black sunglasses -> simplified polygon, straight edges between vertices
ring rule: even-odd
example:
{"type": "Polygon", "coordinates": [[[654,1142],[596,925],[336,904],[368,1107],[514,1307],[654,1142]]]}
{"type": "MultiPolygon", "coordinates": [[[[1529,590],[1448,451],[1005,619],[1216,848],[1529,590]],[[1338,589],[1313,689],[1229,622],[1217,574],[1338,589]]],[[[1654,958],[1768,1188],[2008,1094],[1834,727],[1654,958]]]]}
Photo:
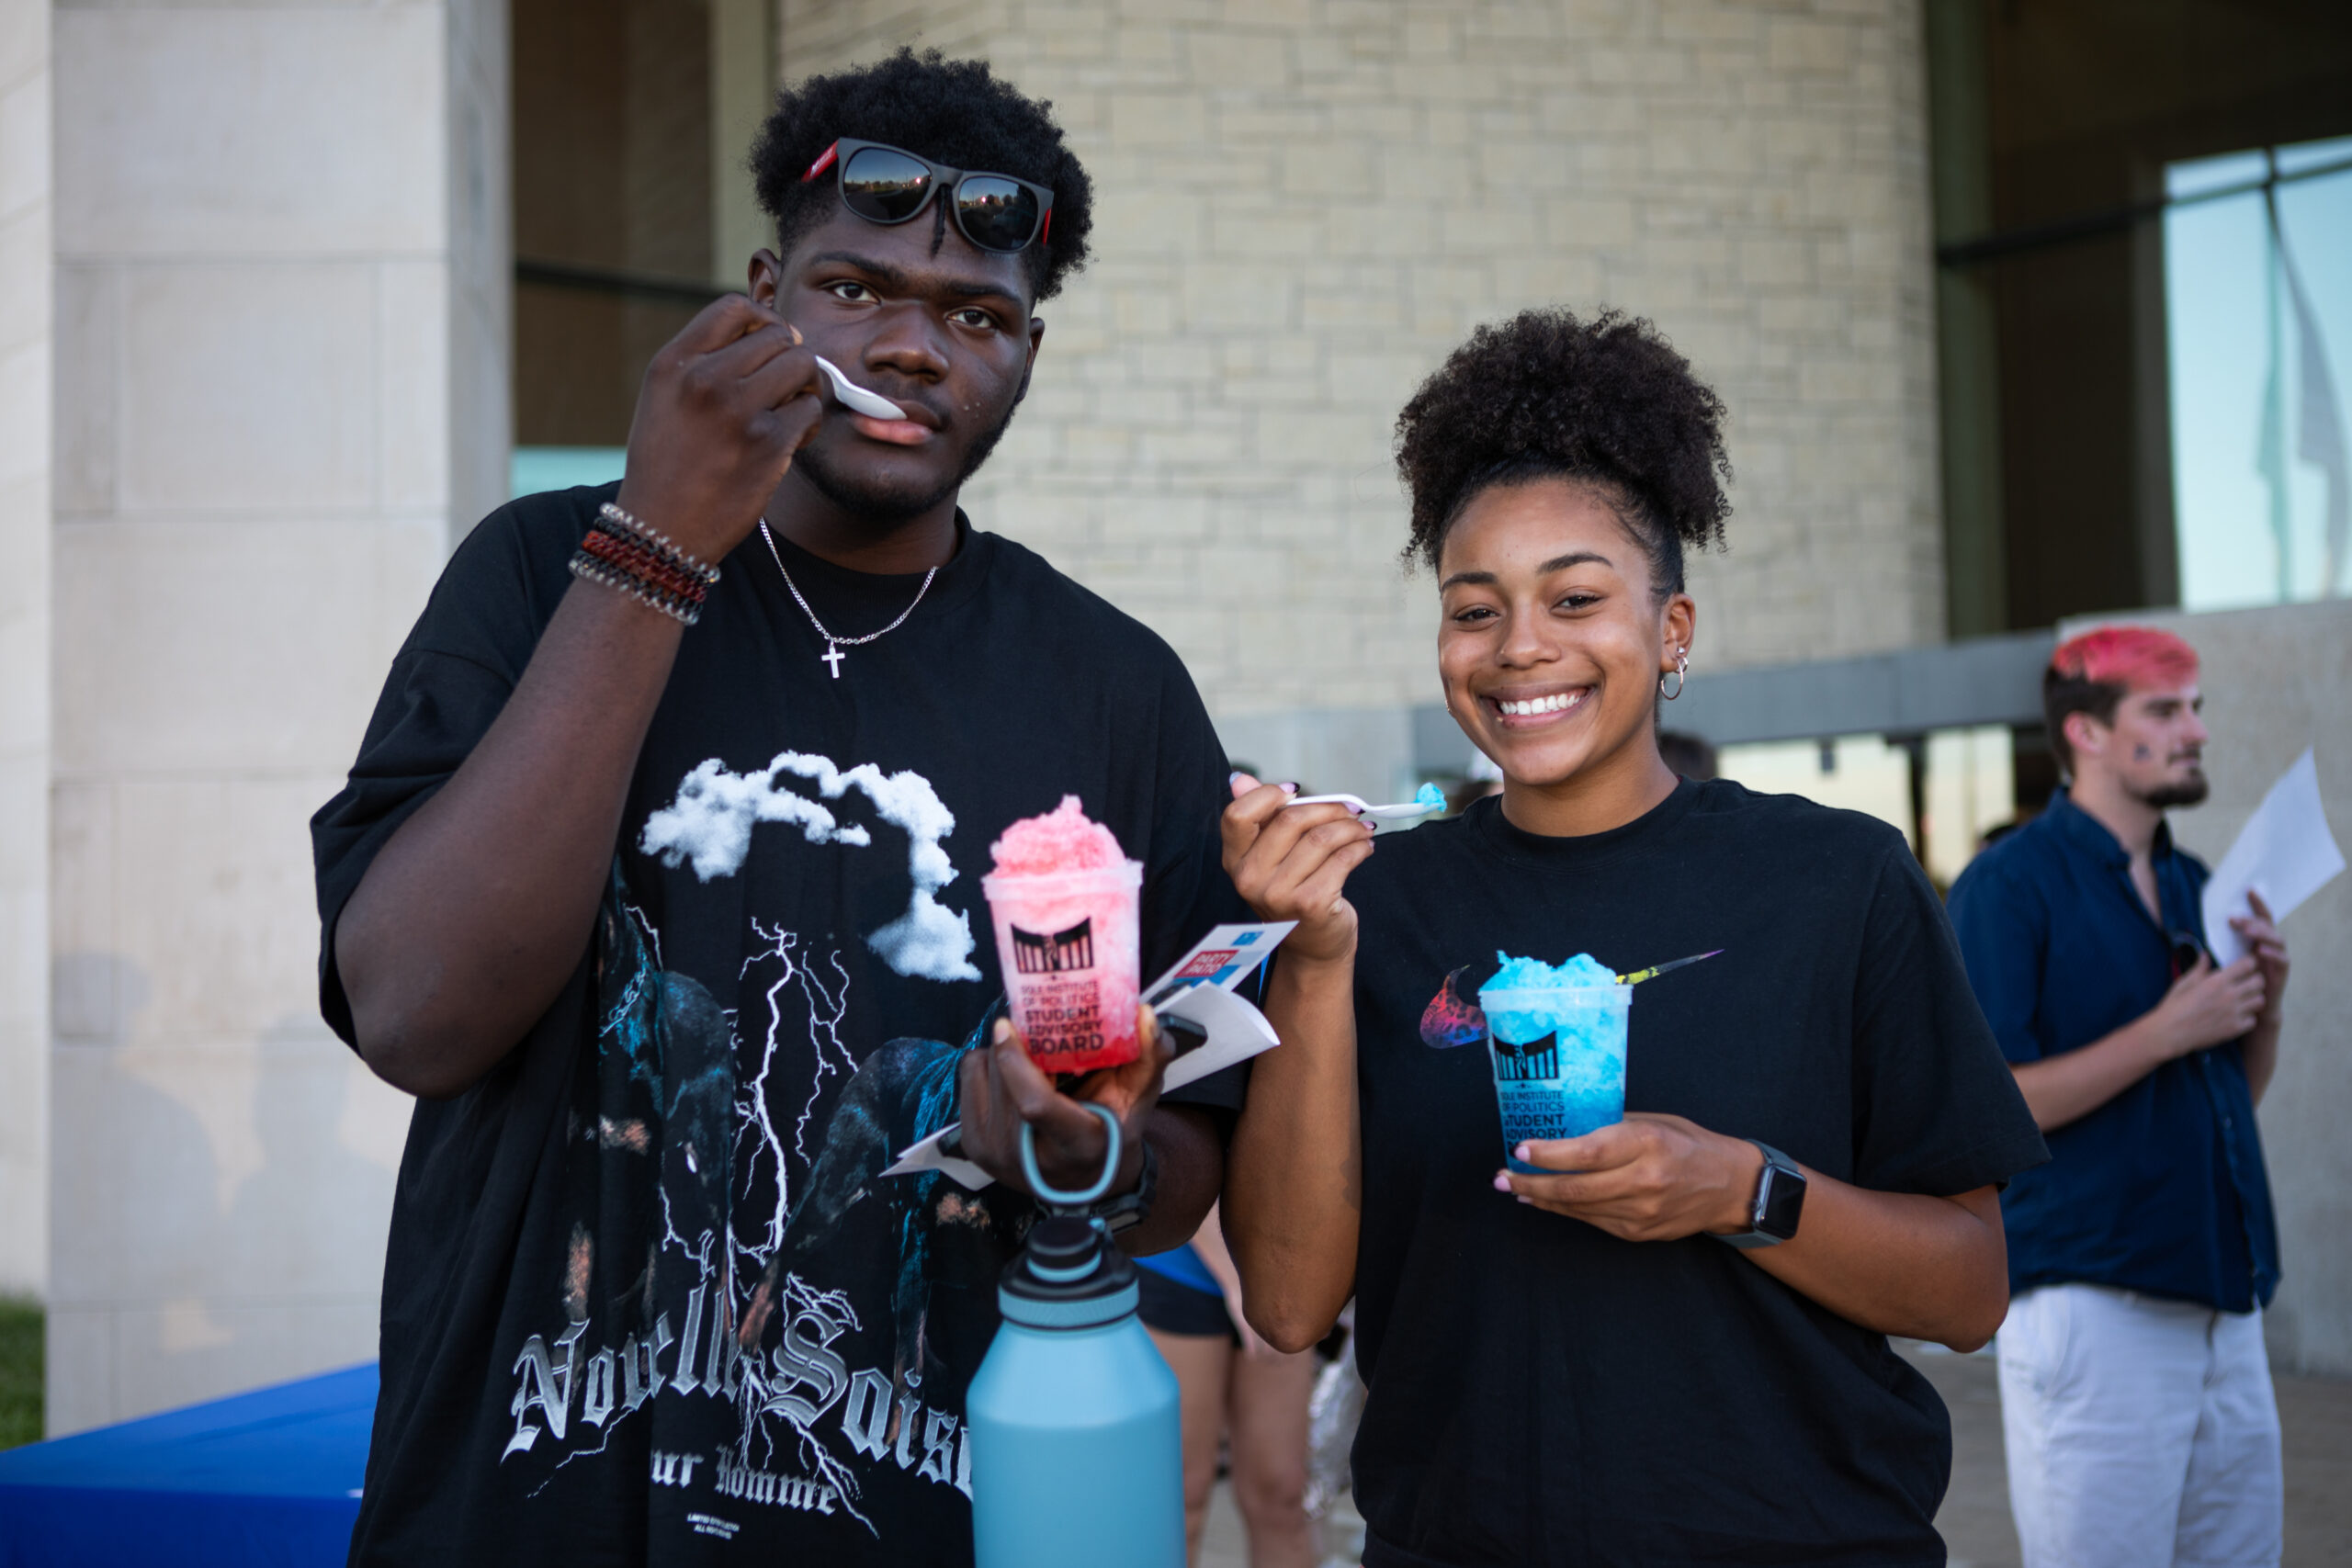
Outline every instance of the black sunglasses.
{"type": "Polygon", "coordinates": [[[2199,939],[2189,933],[2177,931],[2167,933],[2172,977],[2177,980],[2192,970],[2206,954],[2206,950],[2199,939]]]}
{"type": "Polygon", "coordinates": [[[1001,254],[1018,254],[1033,242],[1045,242],[1049,231],[1053,197],[1051,189],[1007,175],[965,171],[940,164],[888,144],[843,138],[836,141],[808,170],[801,183],[811,183],[839,163],[839,192],[844,208],[858,217],[883,226],[902,223],[919,215],[937,188],[952,192],[951,207],[958,230],[978,248],[1001,254]]]}

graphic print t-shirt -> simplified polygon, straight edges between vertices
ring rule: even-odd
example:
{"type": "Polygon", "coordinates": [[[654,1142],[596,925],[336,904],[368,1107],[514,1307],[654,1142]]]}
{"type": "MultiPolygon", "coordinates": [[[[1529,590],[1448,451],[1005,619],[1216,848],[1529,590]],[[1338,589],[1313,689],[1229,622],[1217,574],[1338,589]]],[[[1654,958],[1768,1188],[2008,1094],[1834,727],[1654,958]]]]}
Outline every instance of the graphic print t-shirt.
{"type": "Polygon", "coordinates": [[[1587,952],[1620,975],[1720,948],[1718,955],[1636,984],[1632,992],[1625,1081],[1628,1111],[1675,1113],[1725,1135],[1758,1138],[1819,1173],[1881,1190],[1950,1196],[1997,1182],[2045,1157],[2041,1140],[1975,1004],[1937,897],[1899,835],[1870,818],[1721,783],[1687,784],[1636,822],[1589,838],[1544,838],[1513,829],[1494,799],[1380,843],[1346,889],[1362,919],[1356,985],[1364,1179],[1357,1299],[1358,1358],[1371,1391],[1352,1457],[1369,1568],[1722,1564],[1928,1564],[1945,1561],[1931,1521],[1949,1476],[1949,1420],[1932,1388],[1877,1335],[1812,1303],[1712,1236],[1638,1245],[1523,1204],[1491,1186],[1505,1148],[1476,992],[1504,953],[1558,964],[1587,952]]]}
{"type": "MultiPolygon", "coordinates": [[[[1142,926],[1147,976],[1236,905],[1216,861],[1227,766],[1195,690],[1159,639],[1012,543],[959,524],[960,547],[903,626],[844,654],[838,680],[757,535],[728,561],[700,625],[688,630],[632,782],[608,895],[577,976],[530,1035],[475,1089],[416,1109],[398,1186],[384,1291],[383,1382],[353,1561],[968,1562],[970,1462],[962,1395],[996,1328],[995,1287],[1035,1210],[999,1186],[972,1194],[939,1174],[880,1179],[898,1150],[956,1118],[955,1060],[1001,988],[980,880],[1001,829],[1074,794],[1145,867],[1142,926]]],[[[609,488],[526,498],[492,515],[459,548],[393,667],[347,787],[313,821],[323,922],[322,1007],[347,1041],[351,1021],[331,958],[334,919],[382,842],[458,767],[510,694],[571,579],[566,564],[609,488]]],[[[795,580],[829,628],[852,637],[889,623],[922,581],[843,572],[779,540],[795,580]]],[[[1229,1077],[1193,1098],[1238,1103],[1229,1077]]]]}

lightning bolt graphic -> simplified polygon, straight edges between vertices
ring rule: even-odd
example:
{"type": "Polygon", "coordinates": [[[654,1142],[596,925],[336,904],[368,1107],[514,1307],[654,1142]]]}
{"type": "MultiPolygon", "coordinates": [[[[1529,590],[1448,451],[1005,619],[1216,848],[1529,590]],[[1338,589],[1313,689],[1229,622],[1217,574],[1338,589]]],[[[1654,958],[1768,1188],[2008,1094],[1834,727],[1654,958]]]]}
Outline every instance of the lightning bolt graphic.
{"type": "MultiPolygon", "coordinates": [[[[822,964],[832,972],[829,980],[812,962],[802,962],[798,934],[763,924],[755,916],[751,922],[753,935],[765,945],[748,955],[740,973],[747,977],[754,964],[774,960],[780,969],[765,991],[768,1018],[758,1072],[746,1082],[737,1102],[739,1138],[751,1140],[754,1156],[763,1149],[775,1168],[776,1196],[762,1246],[746,1248],[763,1266],[782,1242],[790,1209],[791,1166],[771,1111],[767,1086],[786,1026],[786,993],[797,988],[806,1003],[806,1028],[813,1066],[808,1097],[796,1122],[792,1154],[804,1167],[809,1162],[805,1135],[815,1117],[828,1077],[837,1072],[854,1076],[857,1066],[840,1032],[848,1005],[849,977],[837,952],[827,953],[822,964]]],[[[741,1195],[748,1200],[756,1190],[758,1160],[744,1159],[741,1195]]]]}

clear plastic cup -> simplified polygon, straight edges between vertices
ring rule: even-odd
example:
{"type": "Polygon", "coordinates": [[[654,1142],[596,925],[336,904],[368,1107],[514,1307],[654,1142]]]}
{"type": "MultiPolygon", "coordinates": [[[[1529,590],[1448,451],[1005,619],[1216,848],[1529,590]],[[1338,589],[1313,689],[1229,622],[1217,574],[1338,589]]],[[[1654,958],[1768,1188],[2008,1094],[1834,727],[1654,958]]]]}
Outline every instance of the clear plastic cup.
{"type": "Polygon", "coordinates": [[[1514,1171],[1535,1172],[1542,1168],[1518,1160],[1512,1152],[1525,1139],[1569,1139],[1623,1120],[1631,985],[1613,985],[1521,990],[1482,989],[1478,998],[1487,1023],[1487,1043],[1497,1091],[1507,1165],[1514,1171]]]}
{"type": "Polygon", "coordinates": [[[981,879],[989,904],[1012,1015],[1035,1059],[1049,1073],[1080,1072],[1129,1063],[1140,1055],[1136,1021],[1139,984],[1138,905],[1143,865],[1131,860],[1112,867],[1041,874],[991,873],[981,879]]]}

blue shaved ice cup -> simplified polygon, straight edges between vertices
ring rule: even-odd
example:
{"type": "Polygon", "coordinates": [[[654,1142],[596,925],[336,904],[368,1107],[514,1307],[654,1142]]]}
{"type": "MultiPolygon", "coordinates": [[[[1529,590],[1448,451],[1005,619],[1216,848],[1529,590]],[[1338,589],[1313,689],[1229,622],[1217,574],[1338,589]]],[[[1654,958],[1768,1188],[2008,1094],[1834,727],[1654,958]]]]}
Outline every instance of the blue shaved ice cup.
{"type": "Polygon", "coordinates": [[[1623,1121],[1631,985],[1601,985],[1538,989],[1481,989],[1478,998],[1487,1024],[1487,1044],[1495,1079],[1507,1165],[1513,1171],[1540,1174],[1544,1168],[1518,1160],[1511,1152],[1525,1139],[1567,1139],[1623,1121]]]}

